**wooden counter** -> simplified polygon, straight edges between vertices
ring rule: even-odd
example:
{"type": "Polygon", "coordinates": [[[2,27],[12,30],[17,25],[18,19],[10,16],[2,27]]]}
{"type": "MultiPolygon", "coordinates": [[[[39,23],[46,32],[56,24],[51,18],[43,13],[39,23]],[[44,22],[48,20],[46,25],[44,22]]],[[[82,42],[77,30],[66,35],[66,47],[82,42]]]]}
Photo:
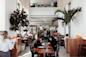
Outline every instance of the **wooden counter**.
{"type": "Polygon", "coordinates": [[[77,38],[73,39],[69,38],[68,40],[67,38],[67,44],[68,44],[66,49],[70,56],[71,57],[79,57],[81,51],[80,46],[82,44],[86,44],[86,40],[85,40],[81,38],[77,38]]]}

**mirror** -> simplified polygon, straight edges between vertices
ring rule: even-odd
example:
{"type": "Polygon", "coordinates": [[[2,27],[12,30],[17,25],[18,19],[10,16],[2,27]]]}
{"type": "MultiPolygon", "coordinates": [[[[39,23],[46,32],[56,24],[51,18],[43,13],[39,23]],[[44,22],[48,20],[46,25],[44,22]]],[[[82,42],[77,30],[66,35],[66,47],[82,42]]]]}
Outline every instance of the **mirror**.
{"type": "Polygon", "coordinates": [[[30,7],[57,7],[57,3],[58,5],[57,1],[58,0],[30,0],[30,7]]]}

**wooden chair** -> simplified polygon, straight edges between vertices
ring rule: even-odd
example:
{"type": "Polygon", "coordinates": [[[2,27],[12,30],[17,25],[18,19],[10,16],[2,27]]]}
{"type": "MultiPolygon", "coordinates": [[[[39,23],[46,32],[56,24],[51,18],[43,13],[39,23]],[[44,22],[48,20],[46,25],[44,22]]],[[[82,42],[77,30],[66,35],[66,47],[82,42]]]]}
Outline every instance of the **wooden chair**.
{"type": "Polygon", "coordinates": [[[14,49],[13,49],[10,51],[11,57],[18,57],[16,45],[15,43],[14,49]]]}
{"type": "Polygon", "coordinates": [[[20,50],[21,46],[20,48],[21,44],[21,39],[18,39],[17,36],[14,36],[11,38],[15,39],[16,42],[13,49],[10,51],[11,55],[11,57],[18,57],[20,50]]]}

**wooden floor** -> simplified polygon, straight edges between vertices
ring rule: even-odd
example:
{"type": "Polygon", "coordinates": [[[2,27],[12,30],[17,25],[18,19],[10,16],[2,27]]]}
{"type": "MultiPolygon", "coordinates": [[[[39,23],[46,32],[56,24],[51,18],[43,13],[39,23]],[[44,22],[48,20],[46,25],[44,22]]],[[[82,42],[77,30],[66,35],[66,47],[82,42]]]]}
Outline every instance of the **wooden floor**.
{"type": "MultiPolygon", "coordinates": [[[[66,51],[64,47],[60,47],[59,53],[59,57],[69,57],[69,54],[66,53],[66,51]]],[[[31,53],[29,47],[27,47],[27,49],[25,51],[21,53],[19,57],[31,57],[31,53]]],[[[35,57],[36,57],[36,56],[35,55],[35,57]]]]}

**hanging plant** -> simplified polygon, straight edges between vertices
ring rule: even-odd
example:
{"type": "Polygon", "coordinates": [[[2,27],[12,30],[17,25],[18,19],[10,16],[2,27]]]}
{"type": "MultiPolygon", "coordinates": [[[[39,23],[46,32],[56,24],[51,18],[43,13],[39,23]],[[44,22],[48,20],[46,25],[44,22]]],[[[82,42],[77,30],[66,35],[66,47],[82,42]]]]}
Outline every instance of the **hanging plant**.
{"type": "Polygon", "coordinates": [[[29,23],[29,19],[28,21],[27,17],[28,16],[24,10],[23,8],[21,11],[18,9],[17,9],[14,11],[13,12],[10,17],[9,22],[10,20],[10,30],[14,31],[19,30],[21,30],[21,27],[26,27],[24,26],[28,27],[29,23]]]}

